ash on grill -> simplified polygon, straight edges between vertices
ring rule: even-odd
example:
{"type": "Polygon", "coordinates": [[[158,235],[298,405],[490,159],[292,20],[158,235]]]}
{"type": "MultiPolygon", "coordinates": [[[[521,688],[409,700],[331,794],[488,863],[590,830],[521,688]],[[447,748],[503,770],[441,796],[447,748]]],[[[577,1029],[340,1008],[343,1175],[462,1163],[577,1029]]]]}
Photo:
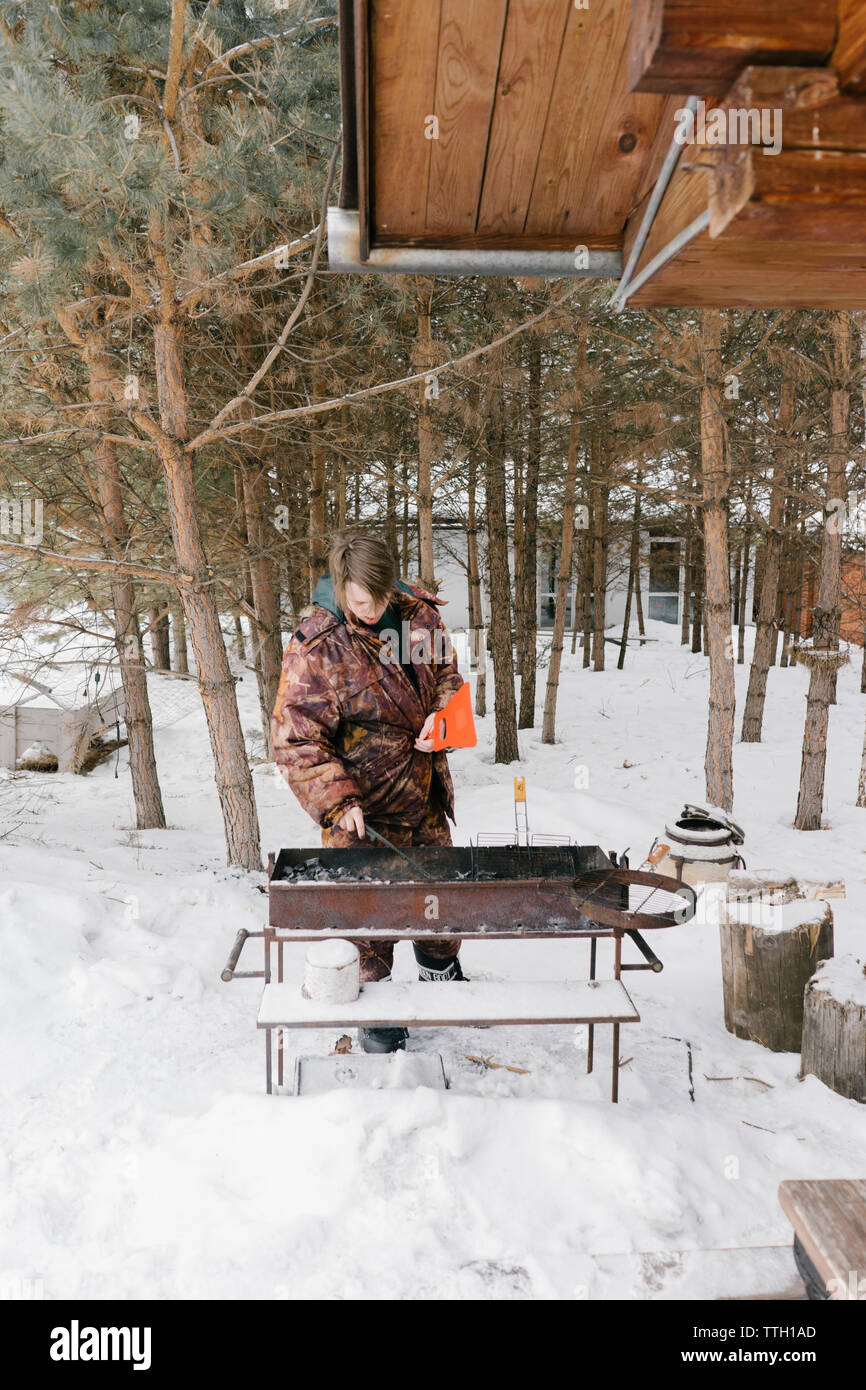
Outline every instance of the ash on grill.
{"type": "MultiPolygon", "coordinates": [[[[280,876],[282,881],[295,882],[363,882],[390,883],[391,879],[384,879],[376,876],[371,872],[353,872],[343,865],[328,870],[318,857],[312,857],[299,864],[293,866],[285,865],[280,876]]],[[[456,880],[486,880],[506,877],[491,871],[477,868],[462,872],[458,871],[449,876],[456,880]]]]}

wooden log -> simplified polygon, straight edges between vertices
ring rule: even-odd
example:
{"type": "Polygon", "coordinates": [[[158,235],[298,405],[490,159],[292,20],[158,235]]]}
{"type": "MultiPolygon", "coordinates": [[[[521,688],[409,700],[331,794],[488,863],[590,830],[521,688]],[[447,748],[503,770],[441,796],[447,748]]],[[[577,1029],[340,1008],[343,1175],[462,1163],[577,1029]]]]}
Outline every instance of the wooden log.
{"type": "Polygon", "coordinates": [[[728,0],[722,5],[707,4],[707,0],[633,0],[628,60],[628,86],[631,91],[712,96],[722,95],[748,63],[819,65],[832,51],[836,32],[836,0],[790,0],[782,7],[777,0],[728,0]]]}
{"type": "Polygon", "coordinates": [[[822,962],[806,986],[800,1078],[812,1074],[840,1095],[866,1103],[866,975],[863,962],[850,954],[822,962]]]}
{"type": "Polygon", "coordinates": [[[709,237],[716,239],[736,218],[736,236],[753,239],[764,248],[772,241],[795,237],[831,243],[841,241],[862,242],[866,220],[866,162],[861,151],[786,149],[767,158],[758,146],[728,147],[723,158],[710,170],[708,200],[710,216],[709,237]]]}
{"type": "Polygon", "coordinates": [[[866,7],[861,0],[838,0],[838,29],[836,45],[831,60],[833,66],[838,72],[842,86],[849,90],[866,93],[866,7]]]}
{"type": "Polygon", "coordinates": [[[728,900],[735,902],[742,902],[756,900],[773,905],[788,903],[798,898],[798,887],[794,876],[774,871],[741,869],[731,871],[728,880],[728,900]]]}
{"type": "Polygon", "coordinates": [[[800,1051],[803,1026],[804,990],[819,961],[833,955],[833,915],[828,904],[797,901],[776,904],[760,901],[728,902],[720,927],[725,1027],[736,1036],[755,1041],[773,1051],[800,1051]]]}

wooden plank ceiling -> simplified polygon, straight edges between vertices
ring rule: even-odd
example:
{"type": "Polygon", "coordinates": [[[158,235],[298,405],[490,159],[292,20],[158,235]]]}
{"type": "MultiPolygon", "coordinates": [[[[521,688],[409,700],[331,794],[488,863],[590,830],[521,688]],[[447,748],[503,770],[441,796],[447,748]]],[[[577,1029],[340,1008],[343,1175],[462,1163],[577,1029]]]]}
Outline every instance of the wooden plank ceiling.
{"type": "Polygon", "coordinates": [[[628,258],[687,96],[699,97],[707,108],[781,111],[781,151],[771,155],[754,145],[686,144],[635,270],[636,276],[698,216],[709,212],[710,224],[632,293],[631,304],[866,307],[866,0],[582,0],[472,0],[355,0],[355,39],[360,94],[357,109],[362,225],[371,246],[393,247],[621,250],[628,258]]]}
{"type": "Polygon", "coordinates": [[[371,140],[371,243],[380,245],[566,248],[581,244],[593,249],[618,249],[665,106],[663,97],[627,92],[625,78],[630,10],[626,0],[590,0],[590,9],[577,9],[573,0],[369,0],[369,61],[371,140]],[[428,138],[430,115],[438,119],[438,139],[428,138]]]}

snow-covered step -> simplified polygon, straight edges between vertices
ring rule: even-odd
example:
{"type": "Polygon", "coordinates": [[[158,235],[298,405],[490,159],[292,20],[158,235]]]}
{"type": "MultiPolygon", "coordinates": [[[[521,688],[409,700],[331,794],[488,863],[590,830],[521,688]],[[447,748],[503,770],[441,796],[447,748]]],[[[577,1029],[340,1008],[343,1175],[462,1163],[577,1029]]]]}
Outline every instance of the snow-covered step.
{"type": "Polygon", "coordinates": [[[405,982],[383,981],[362,984],[359,998],[351,1003],[327,1003],[302,997],[298,983],[266,984],[257,1021],[260,1028],[284,1026],[300,1027],[404,1025],[409,1026],[446,1026],[450,1024],[611,1023],[639,1022],[639,1013],[622,983],[616,980],[566,982],[504,981],[405,982]]]}

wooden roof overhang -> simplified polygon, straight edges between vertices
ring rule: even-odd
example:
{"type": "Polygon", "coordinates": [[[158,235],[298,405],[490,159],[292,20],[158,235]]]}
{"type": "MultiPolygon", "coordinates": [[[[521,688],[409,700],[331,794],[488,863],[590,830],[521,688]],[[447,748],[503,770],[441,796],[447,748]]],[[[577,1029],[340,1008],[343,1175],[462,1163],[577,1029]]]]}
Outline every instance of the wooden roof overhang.
{"type": "Polygon", "coordinates": [[[339,206],[328,210],[329,266],[334,272],[538,275],[617,278],[616,304],[866,308],[866,0],[479,0],[340,0],[344,161],[339,206]]]}

